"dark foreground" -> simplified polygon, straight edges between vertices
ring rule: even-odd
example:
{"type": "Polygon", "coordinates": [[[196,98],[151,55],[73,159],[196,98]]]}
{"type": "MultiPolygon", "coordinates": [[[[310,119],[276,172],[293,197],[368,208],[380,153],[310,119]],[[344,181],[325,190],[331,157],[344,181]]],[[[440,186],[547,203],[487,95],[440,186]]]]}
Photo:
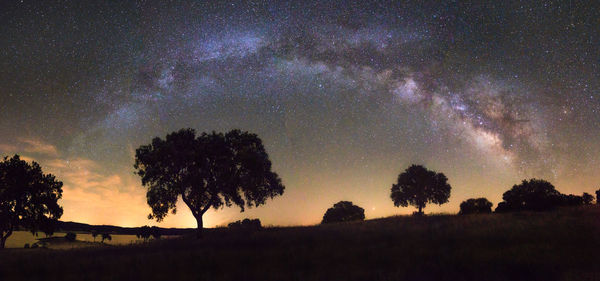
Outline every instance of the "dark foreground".
{"type": "Polygon", "coordinates": [[[192,238],[173,239],[140,245],[111,247],[85,248],[69,250],[28,249],[10,249],[0,251],[0,280],[600,280],[600,208],[596,206],[543,213],[501,214],[466,216],[397,217],[364,222],[310,227],[274,228],[252,233],[222,229],[207,231],[204,239],[198,241],[192,238]]]}

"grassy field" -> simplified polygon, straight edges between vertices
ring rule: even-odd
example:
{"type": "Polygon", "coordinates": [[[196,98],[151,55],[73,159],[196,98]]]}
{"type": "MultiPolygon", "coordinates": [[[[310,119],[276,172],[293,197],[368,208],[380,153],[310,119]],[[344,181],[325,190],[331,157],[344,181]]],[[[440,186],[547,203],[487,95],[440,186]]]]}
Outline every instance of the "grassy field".
{"type": "Polygon", "coordinates": [[[0,280],[600,280],[600,208],[594,207],[567,209],[544,213],[519,213],[463,216],[445,215],[421,217],[394,217],[361,222],[308,227],[271,228],[251,233],[222,229],[208,230],[202,240],[190,238],[173,239],[138,245],[83,248],[67,250],[29,249],[7,249],[0,252],[0,280]]]}

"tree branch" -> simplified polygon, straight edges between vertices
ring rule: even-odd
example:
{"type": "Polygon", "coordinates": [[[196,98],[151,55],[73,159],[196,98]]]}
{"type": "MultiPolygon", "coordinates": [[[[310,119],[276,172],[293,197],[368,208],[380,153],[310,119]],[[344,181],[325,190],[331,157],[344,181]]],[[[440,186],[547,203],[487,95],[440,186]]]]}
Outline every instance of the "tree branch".
{"type": "Polygon", "coordinates": [[[201,210],[200,215],[203,215],[212,205],[212,197],[211,199],[207,205],[201,210]]]}

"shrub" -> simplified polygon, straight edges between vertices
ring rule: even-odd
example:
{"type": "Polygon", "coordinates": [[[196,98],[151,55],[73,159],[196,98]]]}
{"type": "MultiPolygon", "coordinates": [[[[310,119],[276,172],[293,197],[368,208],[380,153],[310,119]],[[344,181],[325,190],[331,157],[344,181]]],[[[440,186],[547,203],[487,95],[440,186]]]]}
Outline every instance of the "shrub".
{"type": "Polygon", "coordinates": [[[478,198],[474,199],[469,199],[465,201],[463,201],[460,205],[460,210],[459,214],[462,215],[468,214],[487,213],[491,213],[493,204],[488,200],[485,198],[478,198]]]}
{"type": "Polygon", "coordinates": [[[250,219],[246,218],[246,219],[239,221],[233,222],[228,224],[228,227],[234,229],[239,229],[258,230],[262,228],[262,227],[261,223],[259,219],[250,219]]]}
{"type": "Polygon", "coordinates": [[[365,216],[364,213],[364,209],[360,207],[355,205],[349,201],[340,201],[327,210],[323,217],[322,223],[342,222],[347,221],[355,221],[364,220],[365,216]]]}
{"type": "Polygon", "coordinates": [[[70,242],[72,242],[76,240],[76,234],[72,232],[68,232],[65,236],[65,239],[70,242]]]}

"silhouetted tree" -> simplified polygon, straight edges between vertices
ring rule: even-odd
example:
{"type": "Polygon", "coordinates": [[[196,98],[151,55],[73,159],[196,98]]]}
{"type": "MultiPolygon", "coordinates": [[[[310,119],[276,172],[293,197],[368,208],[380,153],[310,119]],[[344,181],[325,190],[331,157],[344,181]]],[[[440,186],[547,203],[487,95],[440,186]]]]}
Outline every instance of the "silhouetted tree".
{"type": "Polygon", "coordinates": [[[179,196],[190,209],[197,222],[198,234],[200,237],[203,225],[202,216],[210,208],[218,209],[223,206],[238,205],[243,213],[245,206],[252,207],[264,204],[266,199],[283,194],[284,188],[278,175],[271,171],[271,163],[260,139],[254,134],[237,130],[233,130],[225,134],[212,132],[211,134],[203,133],[197,137],[194,129],[183,129],[167,135],[165,139],[154,138],[151,144],[139,147],[136,151],[135,169],[142,180],[142,184],[147,187],[147,202],[153,211],[148,217],[161,221],[171,211],[176,213],[176,203],[179,196]]]}
{"type": "Polygon", "coordinates": [[[585,205],[591,205],[593,202],[594,198],[591,194],[584,192],[582,196],[584,206],[585,205]]]}
{"type": "Polygon", "coordinates": [[[328,209],[325,213],[323,217],[322,223],[344,222],[347,221],[357,221],[364,220],[365,216],[364,213],[364,209],[360,207],[355,205],[349,201],[341,201],[334,204],[333,207],[328,209]]]}
{"type": "Polygon", "coordinates": [[[463,201],[460,205],[460,209],[459,214],[463,215],[468,214],[487,213],[491,213],[493,204],[485,198],[478,198],[476,199],[469,199],[465,201],[463,201]]]}
{"type": "Polygon", "coordinates": [[[596,204],[600,204],[600,189],[595,192],[596,194],[596,204]]]}
{"type": "Polygon", "coordinates": [[[111,235],[107,233],[103,233],[102,235],[101,233],[101,241],[103,244],[105,240],[111,241],[112,240],[112,236],[111,235]]]}
{"type": "Polygon", "coordinates": [[[161,233],[160,228],[159,228],[155,226],[151,227],[151,236],[155,239],[160,239],[161,235],[161,233]]]}
{"type": "Polygon", "coordinates": [[[583,197],[571,194],[560,194],[559,197],[558,206],[568,206],[570,207],[579,206],[583,205],[584,201],[583,197]]]}
{"type": "Polygon", "coordinates": [[[67,241],[72,242],[76,240],[76,234],[72,232],[68,232],[67,234],[66,232],[65,238],[67,241]]]}
{"type": "Polygon", "coordinates": [[[506,202],[499,202],[495,210],[496,213],[504,213],[512,211],[509,207],[506,202]]]}
{"type": "Polygon", "coordinates": [[[150,238],[151,234],[151,228],[148,226],[144,226],[139,228],[138,229],[136,236],[139,239],[143,239],[146,243],[149,238],[150,238]]]}
{"type": "Polygon", "coordinates": [[[261,223],[259,219],[250,219],[246,218],[245,220],[233,222],[228,224],[228,227],[234,229],[239,229],[256,230],[260,230],[262,227],[261,223]]]}
{"type": "Polygon", "coordinates": [[[521,184],[514,186],[503,194],[503,202],[499,203],[496,212],[519,211],[525,210],[540,211],[552,209],[561,204],[561,195],[552,184],[544,180],[536,179],[532,179],[530,180],[523,180],[521,184]]]}
{"type": "Polygon", "coordinates": [[[438,173],[431,171],[420,165],[412,165],[398,176],[397,183],[392,186],[391,191],[391,197],[396,207],[401,206],[405,207],[411,205],[418,208],[418,214],[423,214],[422,210],[428,202],[440,205],[447,202],[450,195],[451,187],[447,182],[447,177],[442,173],[438,173]]]}
{"type": "Polygon", "coordinates": [[[56,222],[63,214],[63,209],[57,204],[62,195],[62,182],[56,180],[53,175],[43,173],[40,166],[35,161],[30,164],[20,158],[17,154],[11,158],[5,157],[0,163],[0,249],[4,248],[7,238],[12,234],[14,230],[20,227],[30,230],[34,235],[38,230],[50,232],[54,231],[53,227],[56,222]]]}

